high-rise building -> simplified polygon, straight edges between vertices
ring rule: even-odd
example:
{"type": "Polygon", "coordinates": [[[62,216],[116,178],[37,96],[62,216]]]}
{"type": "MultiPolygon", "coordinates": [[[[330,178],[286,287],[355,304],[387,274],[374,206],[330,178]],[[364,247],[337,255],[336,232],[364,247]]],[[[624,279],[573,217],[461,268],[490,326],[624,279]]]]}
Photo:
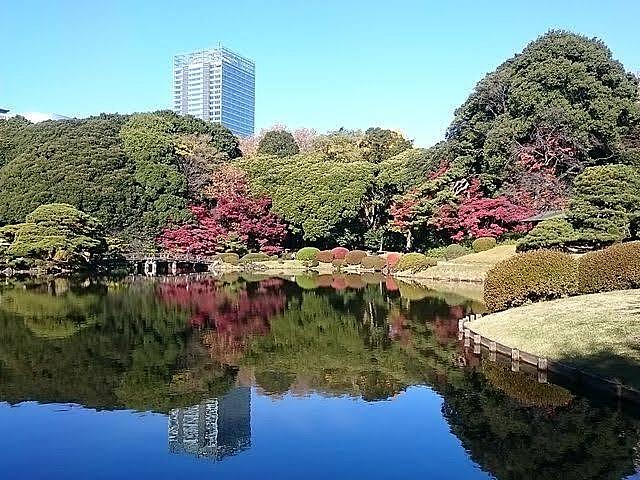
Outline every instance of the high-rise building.
{"type": "Polygon", "coordinates": [[[179,114],[189,114],[207,121],[220,122],[238,136],[247,136],[254,133],[255,100],[255,67],[254,62],[220,46],[212,49],[174,56],[173,71],[173,110],[179,114]]]}
{"type": "Polygon", "coordinates": [[[170,411],[168,429],[169,451],[173,453],[186,454],[214,460],[220,460],[226,457],[235,455],[251,447],[251,434],[250,405],[251,393],[249,387],[235,387],[221,397],[208,399],[195,406],[174,409],[170,411]]]}

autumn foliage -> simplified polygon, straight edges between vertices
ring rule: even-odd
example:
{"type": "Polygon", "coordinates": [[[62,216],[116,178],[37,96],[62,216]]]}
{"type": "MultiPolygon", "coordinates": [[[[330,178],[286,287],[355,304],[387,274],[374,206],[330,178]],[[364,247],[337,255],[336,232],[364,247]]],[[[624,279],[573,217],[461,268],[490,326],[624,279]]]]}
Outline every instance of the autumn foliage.
{"type": "Polygon", "coordinates": [[[446,232],[454,240],[459,241],[470,238],[489,237],[499,237],[508,232],[516,232],[523,233],[527,231],[529,227],[521,221],[535,213],[528,207],[514,204],[506,196],[500,196],[493,198],[487,198],[481,193],[479,180],[473,180],[462,201],[457,207],[449,204],[440,207],[431,223],[439,230],[446,232]]]}
{"type": "Polygon", "coordinates": [[[213,176],[212,186],[205,192],[214,206],[193,205],[189,208],[196,221],[174,228],[165,228],[159,239],[159,243],[168,250],[182,253],[203,254],[212,254],[229,249],[230,244],[237,245],[248,251],[259,251],[269,254],[279,253],[287,231],[286,225],[271,210],[271,200],[264,196],[252,196],[245,174],[232,166],[223,166],[213,176]]]}

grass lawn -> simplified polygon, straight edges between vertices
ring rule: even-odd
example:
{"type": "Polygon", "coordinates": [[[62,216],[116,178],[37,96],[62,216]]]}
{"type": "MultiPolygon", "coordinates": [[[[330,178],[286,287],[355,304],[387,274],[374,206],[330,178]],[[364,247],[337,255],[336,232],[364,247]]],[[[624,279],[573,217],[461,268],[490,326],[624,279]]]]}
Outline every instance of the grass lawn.
{"type": "Polygon", "coordinates": [[[502,245],[483,252],[466,255],[450,261],[439,261],[437,266],[428,269],[415,275],[416,278],[451,281],[471,281],[480,282],[484,281],[486,274],[491,267],[500,261],[515,255],[515,245],[502,245]]]}
{"type": "Polygon", "coordinates": [[[508,346],[541,356],[571,364],[606,377],[619,379],[624,383],[640,389],[640,290],[628,290],[585,295],[528,305],[489,315],[473,322],[473,331],[508,346]]]}

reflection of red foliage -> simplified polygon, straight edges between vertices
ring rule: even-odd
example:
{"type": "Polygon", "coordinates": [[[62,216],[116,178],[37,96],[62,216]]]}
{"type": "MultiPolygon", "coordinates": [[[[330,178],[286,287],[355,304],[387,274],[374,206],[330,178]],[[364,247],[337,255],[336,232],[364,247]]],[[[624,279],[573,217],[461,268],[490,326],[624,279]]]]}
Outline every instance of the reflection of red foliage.
{"type": "Polygon", "coordinates": [[[450,306],[448,313],[446,316],[435,315],[434,320],[434,332],[440,343],[449,343],[453,341],[457,341],[458,329],[458,320],[464,316],[466,312],[463,306],[458,305],[456,306],[450,306]]]}
{"type": "Polygon", "coordinates": [[[347,283],[344,277],[341,277],[335,276],[331,284],[331,287],[337,290],[343,290],[347,288],[347,283]]]}
{"type": "Polygon", "coordinates": [[[399,309],[392,309],[389,313],[388,317],[389,329],[389,334],[392,339],[398,341],[403,344],[406,344],[410,341],[411,333],[408,327],[408,319],[399,309]]]}
{"type": "Polygon", "coordinates": [[[254,291],[249,292],[245,289],[232,291],[226,289],[219,283],[211,279],[194,282],[168,283],[160,284],[157,291],[159,297],[166,303],[176,305],[192,312],[190,322],[193,327],[210,329],[213,331],[205,335],[205,340],[215,358],[228,361],[238,355],[244,347],[249,337],[256,335],[263,335],[269,333],[269,319],[283,310],[286,303],[286,296],[279,291],[283,280],[271,279],[261,282],[254,291]]]}
{"type": "Polygon", "coordinates": [[[390,276],[387,276],[385,280],[385,284],[387,291],[396,291],[398,290],[398,286],[394,278],[390,276]]]}

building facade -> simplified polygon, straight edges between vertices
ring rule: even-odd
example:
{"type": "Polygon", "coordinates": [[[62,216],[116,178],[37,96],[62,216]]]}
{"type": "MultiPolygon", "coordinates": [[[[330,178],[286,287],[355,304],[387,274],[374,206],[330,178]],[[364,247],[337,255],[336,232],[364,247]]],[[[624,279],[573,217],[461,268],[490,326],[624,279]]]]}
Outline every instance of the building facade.
{"type": "Polygon", "coordinates": [[[178,454],[186,454],[217,461],[229,456],[233,456],[251,447],[251,408],[250,404],[251,394],[249,387],[236,387],[223,396],[202,401],[199,405],[170,410],[168,426],[168,435],[169,451],[178,454]]]}
{"type": "Polygon", "coordinates": [[[174,56],[173,69],[173,109],[177,114],[192,115],[203,120],[221,123],[238,136],[248,136],[253,134],[255,119],[255,66],[253,62],[219,45],[217,48],[174,56]]]}

